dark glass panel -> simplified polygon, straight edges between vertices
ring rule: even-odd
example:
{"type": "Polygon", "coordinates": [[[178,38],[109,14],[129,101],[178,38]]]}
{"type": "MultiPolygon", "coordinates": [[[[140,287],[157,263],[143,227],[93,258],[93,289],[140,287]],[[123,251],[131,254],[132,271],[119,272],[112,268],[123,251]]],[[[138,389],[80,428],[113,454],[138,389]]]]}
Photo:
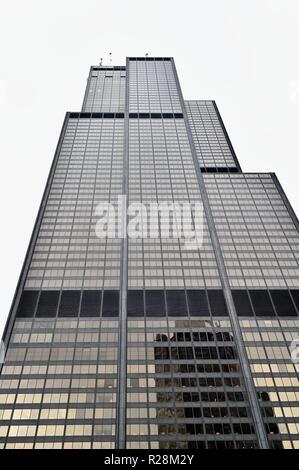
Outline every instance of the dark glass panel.
{"type": "Polygon", "coordinates": [[[290,295],[288,290],[271,290],[270,293],[278,316],[295,316],[297,315],[290,295]]]}
{"type": "Polygon", "coordinates": [[[246,290],[232,290],[233,299],[235,304],[236,311],[238,316],[244,317],[245,316],[253,316],[253,313],[248,294],[246,290]]]}
{"type": "Polygon", "coordinates": [[[190,315],[193,316],[208,316],[210,315],[209,310],[207,299],[206,292],[205,290],[187,290],[187,296],[189,308],[190,315]]]}
{"type": "Polygon", "coordinates": [[[101,306],[101,291],[95,290],[90,290],[88,291],[83,291],[81,309],[81,317],[98,317],[100,316],[101,306]]]}
{"type": "Polygon", "coordinates": [[[184,290],[167,290],[166,293],[167,304],[168,314],[170,316],[185,316],[188,314],[187,309],[186,301],[185,292],[184,290]]]}
{"type": "Polygon", "coordinates": [[[299,290],[291,290],[291,293],[297,309],[299,312],[299,290]]]}
{"type": "Polygon", "coordinates": [[[275,314],[270,298],[268,291],[264,290],[251,290],[249,291],[255,313],[258,316],[275,316],[275,314]]]}
{"type": "Polygon", "coordinates": [[[165,306],[164,291],[162,290],[148,290],[145,292],[146,298],[146,315],[149,316],[165,316],[165,306]]]}
{"type": "Polygon", "coordinates": [[[128,293],[127,306],[127,310],[128,316],[143,316],[144,314],[144,310],[143,291],[141,290],[129,290],[128,293]]]}
{"type": "Polygon", "coordinates": [[[227,316],[228,314],[224,297],[223,292],[222,290],[208,290],[208,295],[211,311],[212,316],[227,316]]]}
{"type": "Polygon", "coordinates": [[[103,304],[103,311],[102,315],[105,316],[111,316],[113,317],[118,316],[119,312],[119,291],[113,290],[106,290],[108,291],[104,291],[103,304]]]}
{"type": "Polygon", "coordinates": [[[38,291],[23,291],[18,308],[16,317],[33,317],[34,315],[35,310],[38,296],[38,291]]]}
{"type": "Polygon", "coordinates": [[[59,297],[60,292],[58,291],[42,291],[39,300],[36,316],[39,317],[55,317],[56,315],[59,297]]]}
{"type": "Polygon", "coordinates": [[[78,315],[80,302],[80,298],[81,292],[77,290],[67,290],[63,291],[62,292],[61,298],[58,315],[60,317],[77,317],[78,315]]]}

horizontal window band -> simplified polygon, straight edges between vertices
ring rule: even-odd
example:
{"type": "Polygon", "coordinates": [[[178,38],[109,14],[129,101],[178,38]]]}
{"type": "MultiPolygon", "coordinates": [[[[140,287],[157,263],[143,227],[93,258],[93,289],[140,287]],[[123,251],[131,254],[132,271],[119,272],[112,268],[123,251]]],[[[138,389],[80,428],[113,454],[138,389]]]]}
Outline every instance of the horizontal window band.
{"type": "MultiPolygon", "coordinates": [[[[72,119],[76,118],[77,119],[91,119],[95,118],[118,119],[124,119],[124,113],[113,113],[103,112],[105,113],[97,112],[69,112],[69,118],[72,119]]],[[[184,118],[182,113],[129,113],[129,118],[140,119],[182,119],[184,118]]]]}
{"type": "Polygon", "coordinates": [[[68,114],[70,119],[74,118],[81,119],[105,118],[112,119],[123,119],[124,117],[124,113],[110,113],[104,112],[106,113],[102,113],[94,112],[96,113],[82,112],[72,112],[68,114]]]}
{"type": "Polygon", "coordinates": [[[124,66],[114,66],[108,67],[96,66],[92,66],[92,70],[95,71],[112,71],[116,70],[116,71],[120,70],[121,71],[125,71],[126,69],[126,67],[124,66]]]}
{"type": "Polygon", "coordinates": [[[200,168],[202,173],[241,173],[240,169],[236,167],[202,167],[200,168]]]}
{"type": "Polygon", "coordinates": [[[184,117],[182,113],[129,113],[129,118],[142,119],[183,119],[184,117]]]}
{"type": "MultiPolygon", "coordinates": [[[[128,317],[189,317],[227,317],[228,315],[222,289],[161,289],[133,290],[129,289],[128,293],[127,310],[128,317]]],[[[24,290],[20,302],[17,313],[18,318],[90,317],[117,317],[119,313],[119,290],[63,290],[24,290]]],[[[238,289],[233,289],[232,293],[238,317],[293,317],[297,315],[299,296],[299,290],[275,289],[271,290],[259,289],[254,290],[238,289]]]]}
{"type": "Polygon", "coordinates": [[[103,291],[97,290],[82,290],[42,290],[41,292],[32,290],[25,290],[22,295],[17,313],[17,317],[22,318],[36,317],[37,318],[52,318],[61,317],[65,318],[84,317],[118,317],[119,311],[119,290],[107,290],[103,291]]]}
{"type": "Polygon", "coordinates": [[[164,57],[129,57],[129,61],[171,61],[171,58],[167,57],[163,58],[164,57]]]}

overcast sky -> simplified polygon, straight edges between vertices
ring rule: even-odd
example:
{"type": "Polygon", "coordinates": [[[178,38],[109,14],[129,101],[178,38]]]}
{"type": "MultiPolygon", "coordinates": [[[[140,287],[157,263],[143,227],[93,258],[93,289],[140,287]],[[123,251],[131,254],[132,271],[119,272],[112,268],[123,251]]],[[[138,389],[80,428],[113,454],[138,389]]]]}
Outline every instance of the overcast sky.
{"type": "Polygon", "coordinates": [[[0,41],[1,46],[0,77],[1,128],[0,139],[1,171],[1,228],[0,331],[4,327],[27,247],[55,149],[65,112],[80,110],[90,64],[98,64],[103,57],[103,63],[109,64],[109,52],[112,52],[113,65],[125,64],[125,57],[141,55],[174,56],[185,99],[215,99],[217,103],[241,165],[244,171],[275,172],[298,215],[299,213],[298,168],[299,132],[299,4],[298,0],[80,0],[17,0],[1,0],[0,41]]]}

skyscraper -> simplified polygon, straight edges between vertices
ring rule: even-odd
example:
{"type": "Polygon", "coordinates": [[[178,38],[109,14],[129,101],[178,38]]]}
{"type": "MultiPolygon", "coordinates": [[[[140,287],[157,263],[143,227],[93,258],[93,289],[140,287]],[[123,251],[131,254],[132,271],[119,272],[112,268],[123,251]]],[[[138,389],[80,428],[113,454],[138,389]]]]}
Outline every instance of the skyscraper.
{"type": "Polygon", "coordinates": [[[67,112],[3,337],[6,350],[0,381],[0,448],[69,448],[138,449],[299,448],[298,319],[299,308],[298,221],[274,173],[243,173],[215,103],[211,101],[184,101],[173,59],[166,57],[129,57],[125,66],[91,66],[81,112],[67,112]],[[99,204],[116,206],[123,215],[133,203],[201,204],[203,209],[202,244],[187,250],[182,237],[162,237],[162,230],[169,221],[160,212],[155,219],[159,234],[153,237],[108,236],[98,237],[99,204]]]}

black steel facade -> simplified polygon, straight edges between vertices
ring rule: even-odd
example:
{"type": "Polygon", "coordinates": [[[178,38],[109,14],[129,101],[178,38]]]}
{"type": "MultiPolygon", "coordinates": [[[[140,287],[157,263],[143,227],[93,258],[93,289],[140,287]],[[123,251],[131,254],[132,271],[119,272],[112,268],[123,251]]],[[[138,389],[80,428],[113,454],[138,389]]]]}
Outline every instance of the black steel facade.
{"type": "Polygon", "coordinates": [[[271,173],[243,173],[214,101],[184,101],[173,58],[129,57],[125,66],[91,67],[81,112],[67,113],[3,337],[7,352],[0,377],[0,448],[176,449],[299,448],[298,363],[291,347],[299,336],[298,327],[299,300],[298,221],[275,175],[271,173]],[[193,251],[185,250],[179,238],[132,239],[128,238],[98,238],[95,233],[97,203],[109,201],[116,204],[119,195],[127,195],[127,204],[134,202],[180,201],[192,204],[201,200],[204,210],[203,246],[193,251]]]}

